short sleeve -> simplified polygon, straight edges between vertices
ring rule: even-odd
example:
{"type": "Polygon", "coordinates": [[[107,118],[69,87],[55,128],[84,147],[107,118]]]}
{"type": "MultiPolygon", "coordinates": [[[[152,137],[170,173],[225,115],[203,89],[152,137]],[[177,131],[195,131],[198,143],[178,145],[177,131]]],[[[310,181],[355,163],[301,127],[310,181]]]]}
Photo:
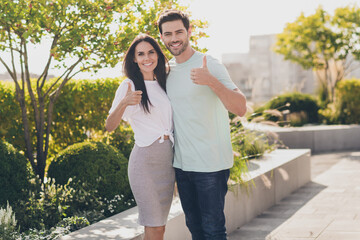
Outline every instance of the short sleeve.
{"type": "Polygon", "coordinates": [[[238,88],[231,79],[231,78],[225,66],[216,59],[208,55],[207,56],[207,63],[210,73],[213,75],[223,84],[229,89],[233,90],[238,88]]]}
{"type": "MultiPolygon", "coordinates": [[[[112,105],[109,111],[109,115],[110,114],[114,111],[121,101],[125,96],[127,92],[128,86],[128,82],[130,82],[132,91],[135,91],[135,87],[132,81],[128,79],[126,79],[121,83],[116,92],[115,97],[112,103],[112,105]]],[[[127,106],[125,110],[122,117],[125,121],[128,121],[128,119],[132,114],[134,111],[134,106],[127,106]]]]}

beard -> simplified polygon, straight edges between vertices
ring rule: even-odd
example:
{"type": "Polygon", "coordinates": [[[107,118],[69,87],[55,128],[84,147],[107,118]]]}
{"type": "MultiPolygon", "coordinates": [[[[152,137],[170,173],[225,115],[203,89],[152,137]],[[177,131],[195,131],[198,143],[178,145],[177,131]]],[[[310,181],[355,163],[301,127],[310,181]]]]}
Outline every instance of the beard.
{"type": "Polygon", "coordinates": [[[189,39],[187,38],[188,39],[184,42],[183,43],[182,48],[181,48],[177,50],[172,50],[170,46],[170,44],[165,46],[167,47],[166,48],[170,51],[173,56],[178,56],[184,52],[189,45],[189,39]]]}

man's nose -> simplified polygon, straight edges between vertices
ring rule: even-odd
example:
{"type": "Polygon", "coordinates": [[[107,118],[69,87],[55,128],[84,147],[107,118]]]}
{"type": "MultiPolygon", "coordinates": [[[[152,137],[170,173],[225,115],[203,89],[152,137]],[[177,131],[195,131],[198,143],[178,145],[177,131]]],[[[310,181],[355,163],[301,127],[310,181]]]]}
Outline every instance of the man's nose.
{"type": "Polygon", "coordinates": [[[174,34],[171,38],[171,42],[176,42],[177,40],[176,34],[175,36],[174,34]]]}

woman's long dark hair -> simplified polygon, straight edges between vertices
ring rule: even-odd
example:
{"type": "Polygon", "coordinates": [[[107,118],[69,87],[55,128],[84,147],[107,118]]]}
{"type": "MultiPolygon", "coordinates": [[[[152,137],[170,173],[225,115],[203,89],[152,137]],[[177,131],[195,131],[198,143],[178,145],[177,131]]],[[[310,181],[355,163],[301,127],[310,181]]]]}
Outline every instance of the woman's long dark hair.
{"type": "Polygon", "coordinates": [[[162,89],[166,92],[166,79],[167,75],[166,66],[168,65],[168,61],[156,40],[150,36],[146,34],[139,34],[133,41],[130,46],[125,56],[123,64],[123,70],[125,75],[134,82],[135,88],[137,90],[142,90],[142,95],[141,104],[145,112],[150,113],[149,106],[151,103],[147,93],[143,75],[142,74],[137,63],[134,62],[135,58],[135,49],[138,44],[142,42],[147,42],[152,45],[156,52],[158,56],[158,60],[156,68],[154,70],[154,74],[158,82],[162,89]]]}

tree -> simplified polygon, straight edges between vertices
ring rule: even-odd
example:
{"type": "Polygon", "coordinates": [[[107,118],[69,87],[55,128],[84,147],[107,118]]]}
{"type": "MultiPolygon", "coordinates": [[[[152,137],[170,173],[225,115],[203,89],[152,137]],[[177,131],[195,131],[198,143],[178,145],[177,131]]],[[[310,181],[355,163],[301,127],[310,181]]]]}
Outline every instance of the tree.
{"type": "Polygon", "coordinates": [[[333,17],[320,7],[311,16],[306,16],[302,13],[295,21],[286,25],[283,32],[277,35],[277,40],[275,48],[275,52],[282,54],[286,59],[299,64],[305,69],[313,68],[317,75],[320,85],[320,98],[326,104],[334,101],[334,90],[337,83],[353,70],[353,60],[360,59],[360,50],[359,46],[360,40],[360,9],[356,7],[337,8],[333,17]]]}
{"type": "MultiPolygon", "coordinates": [[[[45,172],[46,163],[53,122],[53,113],[55,102],[61,95],[61,91],[68,81],[80,72],[97,70],[104,67],[114,67],[122,58],[129,44],[138,33],[145,31],[153,36],[158,36],[158,30],[153,26],[159,13],[168,8],[183,8],[174,0],[159,0],[145,1],[106,0],[1,0],[0,7],[0,52],[10,54],[11,58],[9,62],[0,54],[0,61],[12,77],[16,90],[16,97],[21,109],[22,120],[24,131],[25,153],[35,173],[43,180],[45,172]],[[51,44],[44,69],[38,79],[30,80],[29,54],[28,49],[30,45],[40,45],[46,40],[50,40],[51,44]],[[45,84],[50,68],[59,68],[63,73],[49,84],[45,84]],[[135,7],[135,13],[130,17],[128,10],[135,7]],[[30,97],[31,106],[27,106],[25,98],[30,97]],[[145,15],[145,9],[150,10],[151,15],[145,15]],[[136,16],[136,12],[140,12],[142,16],[136,16]]],[[[204,36],[201,31],[206,24],[195,20],[194,25],[201,30],[194,36],[204,36]]]]}

